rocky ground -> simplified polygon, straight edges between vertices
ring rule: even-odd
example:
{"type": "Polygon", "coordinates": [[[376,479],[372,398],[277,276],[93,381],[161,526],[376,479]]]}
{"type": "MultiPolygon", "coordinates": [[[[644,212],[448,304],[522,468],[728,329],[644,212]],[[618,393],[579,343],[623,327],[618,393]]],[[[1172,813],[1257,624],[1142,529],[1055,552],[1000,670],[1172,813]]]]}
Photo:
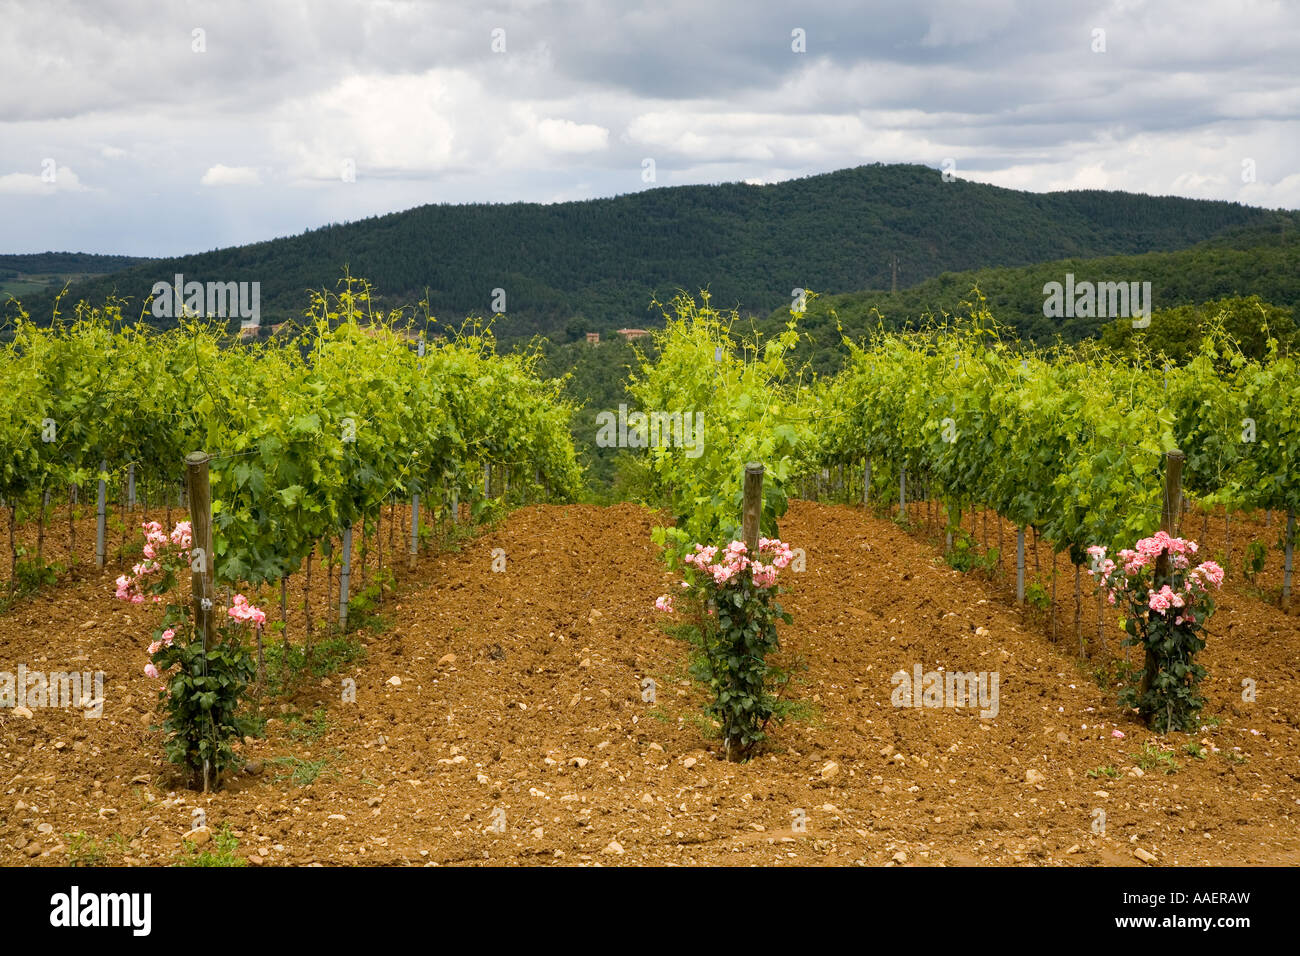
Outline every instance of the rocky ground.
{"type": "MultiPolygon", "coordinates": [[[[673,587],[649,541],[654,515],[634,506],[528,506],[455,549],[424,555],[413,572],[401,565],[378,624],[358,632],[365,656],[266,705],[266,736],[244,742],[245,769],[212,795],[187,791],[164,759],[154,711],[156,684],[141,673],[155,611],[113,601],[114,561],[102,575],[84,565],[0,615],[0,668],[105,671],[104,716],[92,720],[70,710],[0,711],[0,864],[166,865],[176,861],[197,818],[207,823],[192,839],[210,849],[221,832],[230,854],[254,865],[464,864],[1281,865],[1300,863],[1300,625],[1262,600],[1270,581],[1228,584],[1210,628],[1205,724],[1199,734],[1156,736],[1120,709],[1094,673],[1119,641],[1113,620],[1096,639],[1096,604],[1085,596],[1080,621],[1093,659],[1078,660],[1071,573],[1061,573],[1057,628],[1014,607],[1006,580],[951,571],[928,536],[859,509],[794,502],[781,536],[806,552],[806,570],[794,575],[781,660],[800,668],[788,694],[800,705],[757,758],[743,765],[723,761],[686,668],[686,645],[668,631],[653,599],[673,587]],[[936,669],[999,673],[997,717],[984,719],[972,708],[897,708],[891,702],[891,674],[936,669]],[[342,700],[343,679],[355,680],[355,703],[342,700]],[[642,699],[646,677],[655,681],[655,701],[642,699]],[[1242,699],[1247,678],[1257,687],[1253,703],[1242,699]]],[[[314,600],[323,622],[326,594],[319,569],[314,600]]],[[[301,607],[289,613],[289,634],[301,639],[301,607]]],[[[46,543],[57,557],[67,521],[46,543]]],[[[259,597],[278,618],[278,591],[259,597]]]]}

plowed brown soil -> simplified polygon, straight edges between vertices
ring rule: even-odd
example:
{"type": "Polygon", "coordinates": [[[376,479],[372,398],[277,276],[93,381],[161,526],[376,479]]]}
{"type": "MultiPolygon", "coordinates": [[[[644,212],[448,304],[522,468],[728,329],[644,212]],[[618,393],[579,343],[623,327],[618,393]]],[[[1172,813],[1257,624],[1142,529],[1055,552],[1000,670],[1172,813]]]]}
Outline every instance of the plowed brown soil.
{"type": "MultiPolygon", "coordinates": [[[[1138,848],[1163,865],[1300,863],[1300,626],[1241,586],[1229,586],[1220,602],[1206,653],[1206,729],[1195,735],[1155,736],[1121,710],[1074,655],[1072,606],[1057,644],[1008,602],[1006,583],[948,570],[930,541],[860,509],[795,502],[782,525],[782,538],[806,550],[806,570],[793,577],[782,659],[806,664],[789,694],[805,703],[801,715],[773,731],[770,749],[745,765],[722,762],[701,713],[702,694],[686,679],[686,644],[666,631],[652,600],[672,587],[648,538],[655,516],[631,505],[526,507],[456,551],[422,557],[414,573],[401,566],[385,629],[362,633],[367,657],[285,699],[295,713],[326,712],[321,736],[303,734],[303,723],[278,716],[243,751],[264,769],[235,776],[225,790],[207,795],[182,790],[151,729],[156,685],[140,672],[154,612],[112,600],[112,572],[80,571],[0,615],[0,669],[103,670],[107,675],[103,718],[38,707],[30,719],[0,711],[0,864],[65,864],[93,841],[109,864],[163,865],[174,861],[198,807],[212,828],[230,827],[253,864],[931,864],[1138,865],[1138,848]],[[919,664],[925,670],[998,671],[999,713],[986,721],[970,708],[895,709],[890,676],[919,664]],[[1148,741],[1175,753],[1179,770],[1138,772],[1136,755],[1148,741]],[[281,757],[325,762],[313,784],[295,785],[281,757]],[[342,678],[356,679],[356,703],[341,701],[342,678]],[[646,676],[658,684],[654,703],[641,699],[646,676]],[[1244,679],[1257,682],[1255,702],[1241,699],[1244,679]],[[506,570],[492,571],[495,548],[504,551],[506,570]],[[1182,749],[1200,740],[1203,759],[1182,749]],[[1117,779],[1087,774],[1113,767],[1117,779]]],[[[273,619],[279,595],[262,596],[273,619]]]]}

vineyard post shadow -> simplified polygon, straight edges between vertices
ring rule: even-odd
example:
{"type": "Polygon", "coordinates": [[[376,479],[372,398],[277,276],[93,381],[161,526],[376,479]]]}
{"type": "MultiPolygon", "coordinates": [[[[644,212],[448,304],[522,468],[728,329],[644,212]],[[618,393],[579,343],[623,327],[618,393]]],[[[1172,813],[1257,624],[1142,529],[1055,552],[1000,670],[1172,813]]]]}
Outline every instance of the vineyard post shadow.
{"type": "Polygon", "coordinates": [[[212,633],[213,607],[213,581],[211,499],[209,470],[210,456],[200,450],[186,456],[186,482],[191,514],[191,558],[193,607],[195,626],[202,638],[204,653],[208,651],[212,633]]]}
{"type": "MultiPolygon", "coordinates": [[[[1181,450],[1175,449],[1166,454],[1165,486],[1161,518],[1161,529],[1171,537],[1177,537],[1181,508],[1181,478],[1185,456],[1181,450]]],[[[1144,670],[1139,692],[1139,700],[1145,696],[1155,676],[1156,658],[1148,647],[1145,651],[1144,670]]],[[[1163,549],[1157,558],[1155,566],[1155,582],[1168,579],[1170,571],[1169,549],[1163,549]]]]}

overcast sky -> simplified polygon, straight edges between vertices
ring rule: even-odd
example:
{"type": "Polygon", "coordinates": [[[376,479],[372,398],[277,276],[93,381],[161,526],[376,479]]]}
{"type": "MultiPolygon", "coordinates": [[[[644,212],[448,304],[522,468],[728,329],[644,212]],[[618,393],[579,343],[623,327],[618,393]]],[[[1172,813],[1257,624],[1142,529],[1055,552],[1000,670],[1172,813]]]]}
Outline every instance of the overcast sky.
{"type": "Polygon", "coordinates": [[[131,0],[0,0],[0,252],[75,251],[163,256],[246,243],[432,202],[558,201],[615,195],[658,186],[743,180],[770,182],[874,162],[950,163],[958,177],[1022,189],[1110,188],[1300,209],[1300,3],[1191,0],[896,0],[888,3],[671,0],[664,2],[225,0],[210,3],[131,0]]]}

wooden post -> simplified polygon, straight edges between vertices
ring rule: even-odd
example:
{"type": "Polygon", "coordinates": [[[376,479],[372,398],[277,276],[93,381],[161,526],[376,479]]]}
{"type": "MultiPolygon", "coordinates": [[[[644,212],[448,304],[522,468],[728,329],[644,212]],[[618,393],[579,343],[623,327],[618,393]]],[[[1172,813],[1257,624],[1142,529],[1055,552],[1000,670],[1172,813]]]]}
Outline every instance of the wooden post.
{"type": "Polygon", "coordinates": [[[899,497],[899,516],[906,518],[906,473],[905,466],[900,466],[899,497]]]}
{"type": "Polygon", "coordinates": [[[492,470],[490,462],[484,462],[484,498],[491,498],[491,476],[492,470]]]}
{"type": "Polygon", "coordinates": [[[869,506],[871,479],[871,462],[869,458],[864,460],[864,472],[863,495],[862,501],[864,506],[869,506]]]}
{"type": "Polygon", "coordinates": [[[453,487],[451,494],[451,505],[452,521],[453,525],[459,525],[459,508],[458,487],[453,487]]]}
{"type": "Polygon", "coordinates": [[[196,631],[201,637],[206,653],[213,635],[214,605],[215,600],[209,463],[211,458],[204,452],[195,450],[186,457],[186,484],[190,507],[192,536],[191,557],[193,611],[196,631]]]}
{"type": "Polygon", "coordinates": [[[1023,526],[1017,529],[1017,551],[1016,568],[1017,572],[1016,583],[1016,601],[1018,605],[1023,605],[1025,600],[1025,532],[1023,526]]]}
{"type": "Polygon", "coordinates": [[[339,624],[341,632],[346,633],[347,626],[350,572],[352,544],[352,526],[348,526],[343,532],[342,541],[342,562],[340,574],[339,611],[339,624]]]}
{"type": "Polygon", "coordinates": [[[135,464],[129,462],[127,474],[127,489],[128,509],[134,512],[136,505],[136,495],[135,464]]]}
{"type": "Polygon", "coordinates": [[[762,488],[764,467],[761,463],[751,462],[746,465],[744,473],[742,526],[744,541],[751,556],[758,553],[762,504],[762,488]]]}
{"type": "Polygon", "coordinates": [[[416,566],[418,543],[419,521],[419,494],[413,494],[411,509],[411,535],[408,556],[408,568],[413,570],[416,566]]]}
{"type": "MultiPolygon", "coordinates": [[[[1185,455],[1176,449],[1166,454],[1165,488],[1161,519],[1161,529],[1172,537],[1177,537],[1181,498],[1181,476],[1185,455]]],[[[1155,675],[1156,667],[1155,657],[1146,649],[1143,675],[1140,683],[1139,698],[1144,697],[1155,675]]],[[[1155,564],[1155,585],[1162,585],[1169,576],[1170,566],[1168,551],[1162,551],[1155,564]]]]}
{"type": "Polygon", "coordinates": [[[100,465],[101,476],[97,486],[97,516],[96,565],[97,569],[103,569],[105,565],[106,546],[105,541],[106,513],[106,482],[101,475],[107,470],[107,461],[102,461],[100,465]]]}
{"type": "Polygon", "coordinates": [[[1175,449],[1166,455],[1165,493],[1160,527],[1173,538],[1177,536],[1181,512],[1181,477],[1185,456],[1180,450],[1175,449]]]}

